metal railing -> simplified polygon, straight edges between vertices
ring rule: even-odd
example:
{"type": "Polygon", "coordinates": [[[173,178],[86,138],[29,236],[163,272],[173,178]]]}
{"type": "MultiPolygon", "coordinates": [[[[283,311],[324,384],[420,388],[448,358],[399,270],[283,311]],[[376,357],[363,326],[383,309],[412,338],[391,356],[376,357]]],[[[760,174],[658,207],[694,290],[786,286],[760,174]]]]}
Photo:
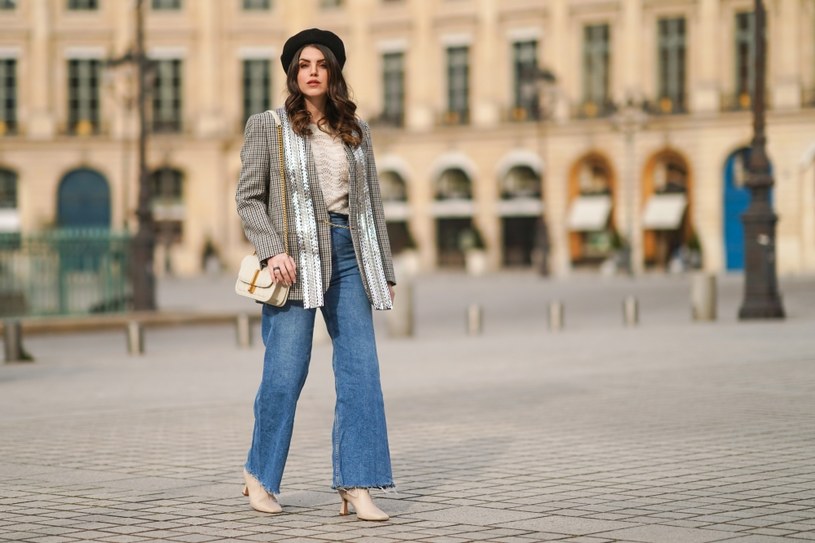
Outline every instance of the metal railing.
{"type": "Polygon", "coordinates": [[[0,316],[70,315],[124,311],[132,307],[132,290],[130,278],[130,235],[102,229],[61,229],[33,234],[5,233],[0,235],[0,316]]]}

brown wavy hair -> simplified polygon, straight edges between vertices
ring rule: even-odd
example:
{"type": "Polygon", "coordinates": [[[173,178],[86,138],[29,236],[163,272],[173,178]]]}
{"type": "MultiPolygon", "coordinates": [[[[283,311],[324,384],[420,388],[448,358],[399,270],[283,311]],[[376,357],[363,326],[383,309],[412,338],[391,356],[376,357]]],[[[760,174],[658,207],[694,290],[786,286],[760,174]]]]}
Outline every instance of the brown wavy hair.
{"type": "Polygon", "coordinates": [[[307,110],[304,96],[300,90],[297,81],[300,55],[306,47],[315,47],[324,54],[328,75],[328,84],[325,116],[320,123],[322,125],[327,123],[333,133],[338,135],[344,143],[354,147],[360,146],[362,139],[362,130],[355,114],[357,106],[349,97],[349,90],[336,57],[327,47],[319,44],[304,45],[294,57],[287,71],[287,88],[289,95],[285,102],[285,109],[295,132],[301,136],[312,135],[312,131],[308,126],[311,122],[311,116],[307,110]]]}

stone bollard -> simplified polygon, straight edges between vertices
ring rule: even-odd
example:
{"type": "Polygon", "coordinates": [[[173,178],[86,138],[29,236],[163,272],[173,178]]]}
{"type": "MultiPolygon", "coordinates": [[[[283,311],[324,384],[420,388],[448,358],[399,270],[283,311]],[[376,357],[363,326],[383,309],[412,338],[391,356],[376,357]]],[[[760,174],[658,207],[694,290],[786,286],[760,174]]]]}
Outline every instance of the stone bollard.
{"type": "Polygon", "coordinates": [[[548,308],[548,325],[550,331],[558,331],[562,329],[564,325],[564,304],[559,301],[554,301],[549,303],[548,308]]]}
{"type": "Polygon", "coordinates": [[[717,305],[716,280],[715,275],[700,272],[692,275],[691,282],[691,301],[692,319],[698,321],[715,321],[717,317],[716,313],[717,305]]]}
{"type": "Polygon", "coordinates": [[[632,296],[627,296],[623,302],[623,322],[625,326],[637,326],[639,319],[638,302],[636,298],[632,296]]]}
{"type": "Polygon", "coordinates": [[[414,333],[413,285],[411,280],[400,281],[397,295],[394,300],[393,308],[387,312],[386,318],[388,333],[390,337],[412,337],[414,333]]]}
{"type": "Polygon", "coordinates": [[[144,354],[144,329],[142,323],[135,321],[129,321],[126,329],[127,345],[128,354],[133,355],[140,355],[144,354]]]}
{"type": "Polygon", "coordinates": [[[476,336],[482,334],[483,324],[483,312],[481,306],[477,304],[471,304],[467,310],[467,318],[466,322],[467,328],[467,335],[472,336],[476,336]]]}
{"type": "Polygon", "coordinates": [[[29,359],[25,354],[22,345],[22,328],[19,320],[6,320],[4,323],[4,348],[5,362],[17,362],[29,359]]]}
{"type": "Polygon", "coordinates": [[[239,348],[250,348],[252,345],[252,337],[251,320],[248,314],[242,313],[237,316],[236,323],[236,335],[237,343],[239,348]]]}

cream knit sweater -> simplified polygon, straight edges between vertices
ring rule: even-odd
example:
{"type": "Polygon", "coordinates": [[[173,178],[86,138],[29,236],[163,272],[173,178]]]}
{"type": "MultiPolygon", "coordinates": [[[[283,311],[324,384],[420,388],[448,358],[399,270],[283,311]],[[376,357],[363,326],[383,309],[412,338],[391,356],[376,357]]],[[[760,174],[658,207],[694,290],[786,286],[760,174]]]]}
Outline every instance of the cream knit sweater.
{"type": "Polygon", "coordinates": [[[319,129],[316,124],[312,124],[308,127],[312,129],[311,149],[315,163],[318,180],[325,202],[328,211],[345,214],[349,213],[348,197],[349,177],[349,167],[344,146],[340,138],[335,138],[319,129]]]}

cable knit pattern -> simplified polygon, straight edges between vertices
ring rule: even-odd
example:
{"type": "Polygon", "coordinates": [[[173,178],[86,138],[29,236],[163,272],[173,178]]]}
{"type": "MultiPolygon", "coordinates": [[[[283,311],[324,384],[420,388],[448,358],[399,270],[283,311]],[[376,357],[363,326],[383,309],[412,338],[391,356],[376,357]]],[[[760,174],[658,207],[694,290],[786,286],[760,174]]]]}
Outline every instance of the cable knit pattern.
{"type": "Polygon", "coordinates": [[[312,131],[311,148],[315,164],[318,179],[325,203],[328,211],[345,214],[349,214],[348,196],[349,186],[349,169],[346,152],[342,141],[320,130],[314,123],[310,125],[312,131]]]}

